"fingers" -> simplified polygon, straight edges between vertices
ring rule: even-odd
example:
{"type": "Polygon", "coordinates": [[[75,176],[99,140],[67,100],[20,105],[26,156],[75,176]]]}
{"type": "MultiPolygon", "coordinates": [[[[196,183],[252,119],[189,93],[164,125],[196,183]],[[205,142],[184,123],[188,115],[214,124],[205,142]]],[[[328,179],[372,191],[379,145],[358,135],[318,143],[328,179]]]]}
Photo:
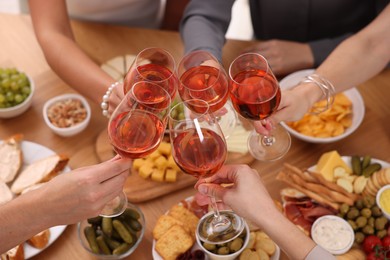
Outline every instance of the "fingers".
{"type": "Polygon", "coordinates": [[[114,158],[110,160],[94,166],[95,174],[98,176],[96,181],[103,182],[124,172],[128,175],[128,173],[132,163],[132,160],[118,157],[114,157],[114,158]]]}
{"type": "Polygon", "coordinates": [[[256,121],[253,124],[255,129],[257,133],[259,133],[263,135],[269,135],[272,128],[272,124],[270,118],[266,119],[261,121],[262,122],[256,121]]]}
{"type": "Polygon", "coordinates": [[[216,199],[220,199],[224,196],[225,190],[226,189],[220,186],[221,185],[211,184],[202,184],[198,186],[198,190],[201,194],[206,195],[210,197],[215,197],[216,199]]]}
{"type": "Polygon", "coordinates": [[[116,197],[121,192],[122,192],[123,187],[127,178],[127,172],[125,171],[118,175],[101,183],[99,187],[100,192],[101,190],[101,194],[104,194],[102,199],[109,201],[116,197]]]}

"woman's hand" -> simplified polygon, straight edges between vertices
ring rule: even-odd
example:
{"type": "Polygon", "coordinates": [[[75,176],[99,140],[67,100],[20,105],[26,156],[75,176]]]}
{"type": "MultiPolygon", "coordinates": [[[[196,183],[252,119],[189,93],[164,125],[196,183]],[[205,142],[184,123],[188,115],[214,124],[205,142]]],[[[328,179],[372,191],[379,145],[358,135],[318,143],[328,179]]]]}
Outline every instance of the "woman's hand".
{"type": "Polygon", "coordinates": [[[123,83],[119,83],[113,90],[109,98],[108,104],[109,104],[108,108],[109,114],[110,116],[114,111],[116,107],[117,107],[124,97],[125,96],[124,94],[123,83]]]}

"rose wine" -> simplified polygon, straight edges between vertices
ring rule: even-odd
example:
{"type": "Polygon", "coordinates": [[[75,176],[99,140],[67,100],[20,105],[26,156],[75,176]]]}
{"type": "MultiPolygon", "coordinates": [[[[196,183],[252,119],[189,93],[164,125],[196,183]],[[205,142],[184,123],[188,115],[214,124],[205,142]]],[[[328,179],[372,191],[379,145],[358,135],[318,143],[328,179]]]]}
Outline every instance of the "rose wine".
{"type": "Polygon", "coordinates": [[[156,116],[148,112],[141,110],[135,110],[130,112],[124,112],[120,114],[110,122],[108,129],[109,136],[116,152],[123,157],[134,159],[144,157],[156,150],[161,140],[165,128],[163,122],[156,116]]]}
{"type": "Polygon", "coordinates": [[[170,104],[170,100],[166,91],[160,87],[160,86],[143,81],[138,83],[136,87],[133,87],[133,98],[140,104],[140,108],[150,109],[151,108],[158,110],[162,110],[167,108],[170,104]]]}
{"type": "Polygon", "coordinates": [[[250,71],[243,71],[234,76],[232,83],[232,87],[230,95],[233,105],[237,112],[241,114],[244,117],[253,120],[260,120],[268,117],[278,108],[281,97],[280,89],[277,81],[274,76],[261,70],[252,70],[250,71]]]}
{"type": "Polygon", "coordinates": [[[135,69],[129,72],[129,74],[125,77],[124,86],[124,93],[126,94],[132,87],[134,83],[141,81],[150,81],[155,83],[159,85],[165,89],[173,99],[176,93],[177,86],[178,84],[178,80],[174,73],[169,69],[163,66],[155,64],[147,64],[145,65],[140,65],[135,69]]]}
{"type": "Polygon", "coordinates": [[[194,129],[188,129],[178,134],[173,140],[174,158],[179,167],[186,173],[198,178],[201,177],[207,177],[212,175],[218,171],[224,163],[227,155],[227,150],[225,142],[222,137],[211,130],[203,128],[201,128],[201,133],[197,133],[197,129],[193,128],[194,129]]]}
{"type": "MultiPolygon", "coordinates": [[[[209,111],[214,112],[218,110],[225,105],[228,98],[229,88],[229,84],[226,75],[218,69],[214,67],[208,66],[198,66],[192,68],[188,70],[182,75],[180,79],[181,83],[178,90],[182,100],[196,99],[200,99],[207,102],[209,105],[209,111]]],[[[198,112],[196,107],[190,107],[191,110],[198,112]]]]}

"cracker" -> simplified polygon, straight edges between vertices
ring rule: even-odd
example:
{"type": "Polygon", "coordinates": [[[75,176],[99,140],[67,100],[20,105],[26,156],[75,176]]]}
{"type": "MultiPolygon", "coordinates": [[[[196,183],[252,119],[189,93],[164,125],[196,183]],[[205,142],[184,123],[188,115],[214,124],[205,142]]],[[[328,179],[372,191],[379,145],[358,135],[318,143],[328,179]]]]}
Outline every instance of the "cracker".
{"type": "Polygon", "coordinates": [[[178,220],[184,223],[189,229],[191,234],[195,235],[196,230],[199,219],[196,215],[182,205],[174,205],[169,211],[168,215],[169,215],[178,220]]]}
{"type": "Polygon", "coordinates": [[[157,221],[157,222],[153,230],[153,236],[156,240],[160,239],[163,234],[169,230],[172,226],[177,225],[183,226],[183,227],[188,233],[190,232],[188,228],[184,226],[183,222],[180,221],[176,219],[171,216],[167,215],[161,215],[157,221]]]}
{"type": "Polygon", "coordinates": [[[156,250],[164,260],[174,260],[181,254],[185,252],[191,248],[194,242],[193,239],[181,225],[173,225],[168,231],[164,233],[156,243],[155,248],[156,250]]]}

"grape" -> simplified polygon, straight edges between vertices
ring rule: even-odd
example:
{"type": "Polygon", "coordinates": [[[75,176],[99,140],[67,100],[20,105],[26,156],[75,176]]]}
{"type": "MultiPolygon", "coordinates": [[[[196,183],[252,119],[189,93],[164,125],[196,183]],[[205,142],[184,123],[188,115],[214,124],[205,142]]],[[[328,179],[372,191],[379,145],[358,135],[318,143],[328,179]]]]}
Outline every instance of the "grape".
{"type": "Polygon", "coordinates": [[[30,82],[26,74],[22,72],[20,72],[15,68],[0,68],[0,108],[6,108],[14,106],[24,102],[31,92],[30,82]]]}

